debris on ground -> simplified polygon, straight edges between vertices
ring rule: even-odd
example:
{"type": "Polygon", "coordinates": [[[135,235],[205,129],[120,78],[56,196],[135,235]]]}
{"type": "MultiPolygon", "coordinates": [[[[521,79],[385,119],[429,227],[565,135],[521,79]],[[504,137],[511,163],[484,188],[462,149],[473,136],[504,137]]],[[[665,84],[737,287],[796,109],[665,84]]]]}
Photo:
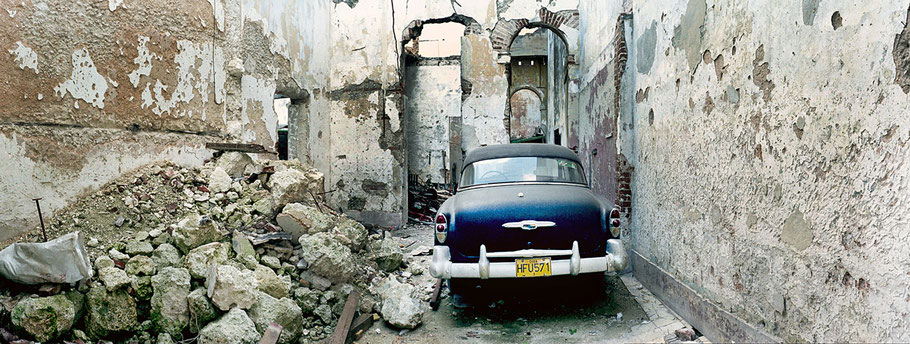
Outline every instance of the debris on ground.
{"type": "Polygon", "coordinates": [[[409,204],[408,215],[409,221],[413,223],[430,224],[434,224],[434,218],[440,206],[446,200],[452,195],[450,191],[441,188],[437,188],[429,183],[421,183],[415,180],[410,179],[408,188],[409,204]]]}
{"type": "Polygon", "coordinates": [[[50,246],[60,242],[78,242],[84,258],[46,265],[66,270],[36,280],[32,273],[11,269],[7,279],[0,279],[0,335],[22,342],[125,343],[258,343],[265,335],[278,343],[305,343],[323,340],[333,333],[350,295],[358,292],[357,319],[346,316],[352,331],[361,332],[381,315],[390,326],[409,329],[419,326],[432,288],[411,285],[422,271],[409,261],[429,259],[423,247],[412,248],[383,230],[371,229],[329,207],[323,198],[323,174],[296,161],[257,161],[245,153],[228,152],[196,169],[165,163],[143,167],[70,204],[48,221],[47,235],[60,238],[41,244],[27,243],[43,240],[40,230],[27,233],[4,252],[19,252],[21,245],[50,246]],[[84,262],[85,270],[70,274],[70,264],[84,262]]]}

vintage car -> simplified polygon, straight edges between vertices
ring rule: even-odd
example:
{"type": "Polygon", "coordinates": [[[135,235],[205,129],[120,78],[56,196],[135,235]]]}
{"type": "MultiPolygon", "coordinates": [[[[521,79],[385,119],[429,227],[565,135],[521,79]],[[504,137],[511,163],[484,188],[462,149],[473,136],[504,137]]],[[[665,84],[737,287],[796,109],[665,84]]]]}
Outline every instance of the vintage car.
{"type": "Polygon", "coordinates": [[[429,270],[434,278],[448,279],[453,293],[458,293],[458,281],[567,275],[599,274],[602,279],[604,272],[623,270],[627,264],[627,256],[620,238],[619,211],[589,188],[580,160],[572,150],[558,145],[523,143],[485,146],[472,150],[466,155],[457,192],[441,206],[435,219],[435,233],[433,255],[429,270]]]}

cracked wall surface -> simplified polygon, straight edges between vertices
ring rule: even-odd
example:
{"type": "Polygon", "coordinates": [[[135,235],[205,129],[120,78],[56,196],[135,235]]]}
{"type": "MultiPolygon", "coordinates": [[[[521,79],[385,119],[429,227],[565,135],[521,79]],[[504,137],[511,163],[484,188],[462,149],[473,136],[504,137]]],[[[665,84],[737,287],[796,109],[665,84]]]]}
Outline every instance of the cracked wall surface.
{"type": "MultiPolygon", "coordinates": [[[[332,6],[331,43],[327,45],[332,59],[332,74],[329,81],[331,141],[329,159],[332,170],[326,174],[327,187],[332,191],[328,196],[332,205],[367,222],[386,225],[400,224],[406,220],[409,115],[404,103],[404,90],[400,82],[407,82],[398,54],[404,54],[401,40],[410,40],[415,32],[408,31],[421,26],[424,21],[454,20],[470,26],[462,40],[461,69],[461,84],[470,86],[469,92],[461,94],[459,117],[461,146],[464,151],[486,144],[508,143],[508,135],[504,121],[507,116],[508,81],[505,67],[491,40],[492,31],[500,21],[518,18],[540,21],[541,7],[553,11],[570,11],[577,8],[579,2],[567,0],[551,1],[533,0],[513,1],[510,6],[502,6],[493,0],[454,2],[447,0],[409,1],[359,0],[334,2],[332,6]]],[[[578,47],[578,35],[573,23],[558,24],[567,30],[570,45],[578,47]]],[[[562,23],[555,18],[545,18],[556,23],[562,23]]]]}
{"type": "Polygon", "coordinates": [[[618,4],[581,2],[582,89],[621,84],[619,95],[605,95],[621,101],[617,130],[619,151],[633,167],[630,230],[626,240],[633,249],[703,296],[760,329],[789,341],[909,341],[910,256],[908,172],[910,121],[906,114],[910,99],[904,89],[907,3],[845,1],[841,2],[807,1],[788,3],[692,0],[664,2],[633,1],[628,54],[633,63],[619,80],[598,78],[614,59],[609,43],[587,38],[611,35],[615,27],[587,19],[593,15],[616,19],[624,9],[618,4]],[[654,30],[653,62],[650,55],[654,30]]]}
{"type": "Polygon", "coordinates": [[[157,0],[138,2],[111,1],[107,2],[62,1],[10,2],[4,6],[4,20],[0,22],[0,68],[4,75],[0,84],[0,99],[5,105],[0,111],[0,153],[14,163],[4,172],[11,177],[0,180],[0,189],[11,195],[0,200],[0,240],[5,240],[29,229],[39,221],[31,198],[41,197],[45,215],[63,207],[69,201],[141,165],[167,159],[183,165],[199,165],[213,153],[203,147],[206,142],[242,142],[274,147],[277,122],[271,103],[276,91],[298,98],[309,97],[307,90],[323,86],[328,56],[311,45],[328,40],[326,22],[329,6],[316,3],[222,0],[176,2],[157,0]],[[306,25],[289,19],[313,17],[306,25]]]}

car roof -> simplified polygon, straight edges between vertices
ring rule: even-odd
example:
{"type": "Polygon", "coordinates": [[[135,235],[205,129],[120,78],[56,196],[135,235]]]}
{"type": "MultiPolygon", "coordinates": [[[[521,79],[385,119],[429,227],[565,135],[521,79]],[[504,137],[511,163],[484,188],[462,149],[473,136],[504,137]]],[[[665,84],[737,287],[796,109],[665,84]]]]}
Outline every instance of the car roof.
{"type": "Polygon", "coordinates": [[[536,143],[515,143],[511,144],[503,144],[484,146],[476,148],[468,152],[464,161],[464,167],[478,161],[498,158],[515,157],[542,157],[561,158],[581,163],[575,152],[568,148],[560,145],[536,143]]]}

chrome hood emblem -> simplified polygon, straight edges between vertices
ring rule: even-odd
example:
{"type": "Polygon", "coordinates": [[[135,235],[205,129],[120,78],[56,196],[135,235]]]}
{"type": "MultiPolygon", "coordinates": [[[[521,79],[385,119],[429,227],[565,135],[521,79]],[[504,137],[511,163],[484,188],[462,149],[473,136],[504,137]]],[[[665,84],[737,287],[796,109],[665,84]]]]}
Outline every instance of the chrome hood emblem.
{"type": "Polygon", "coordinates": [[[526,230],[533,230],[539,228],[548,227],[552,227],[556,225],[555,222],[549,221],[526,220],[518,222],[509,222],[502,224],[502,227],[507,228],[512,228],[526,230]]]}

